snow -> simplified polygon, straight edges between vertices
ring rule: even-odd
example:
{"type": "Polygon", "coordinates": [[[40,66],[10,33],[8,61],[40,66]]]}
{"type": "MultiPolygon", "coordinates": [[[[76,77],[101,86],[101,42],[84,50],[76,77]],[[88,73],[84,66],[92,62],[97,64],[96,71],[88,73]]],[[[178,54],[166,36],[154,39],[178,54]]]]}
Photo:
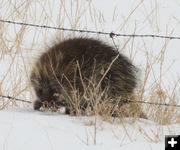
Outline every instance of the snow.
{"type": "MultiPolygon", "coordinates": [[[[34,149],[41,150],[98,150],[138,150],[142,149],[149,150],[164,150],[164,143],[165,135],[171,135],[180,133],[180,124],[174,124],[165,126],[156,124],[152,121],[148,120],[139,119],[133,123],[131,118],[125,118],[123,122],[117,119],[113,124],[98,118],[96,126],[94,124],[95,117],[77,117],[65,115],[61,113],[41,112],[34,111],[31,105],[27,107],[20,102],[18,107],[8,108],[0,111],[0,150],[30,150],[34,149]],[[95,135],[95,126],[98,132],[95,135]]],[[[176,36],[180,36],[180,2],[177,0],[157,0],[159,1],[141,0],[137,1],[131,0],[122,1],[118,0],[103,0],[103,4],[101,0],[78,0],[78,5],[71,5],[71,0],[65,0],[62,9],[59,9],[60,1],[32,1],[31,7],[26,10],[23,9],[24,1],[13,1],[9,3],[6,1],[0,0],[1,5],[0,10],[0,18],[23,22],[19,13],[16,17],[16,13],[11,14],[11,10],[15,9],[15,6],[23,11],[27,11],[26,22],[35,24],[55,26],[60,25],[60,27],[71,28],[94,30],[98,31],[113,32],[124,34],[152,34],[176,36]],[[76,25],[76,7],[79,7],[81,17],[79,17],[80,21],[76,25]],[[75,19],[70,21],[67,16],[75,19]],[[90,8],[89,2],[93,3],[90,8]],[[127,24],[123,23],[128,19],[127,24]],[[131,14],[134,8],[136,10],[131,14]],[[102,21],[99,24],[98,19],[102,21]],[[94,15],[99,17],[93,18],[94,15]],[[41,13],[45,10],[46,13],[41,13]],[[59,17],[57,11],[60,15],[59,17]],[[52,21],[47,21],[49,19],[52,21]]],[[[5,26],[6,32],[1,33],[1,37],[7,40],[0,43],[5,42],[12,55],[5,54],[1,59],[1,53],[2,49],[0,45],[0,83],[3,79],[3,83],[0,86],[0,90],[3,94],[19,96],[18,98],[33,100],[32,91],[26,90],[27,78],[32,60],[38,56],[40,52],[44,51],[45,47],[53,44],[58,39],[60,31],[55,30],[26,27],[28,28],[22,36],[22,42],[19,48],[15,45],[19,31],[21,30],[21,26],[17,26],[6,24],[5,26]],[[22,95],[19,95],[19,91],[24,91],[22,95]],[[27,65],[25,71],[24,60],[27,65]],[[18,88],[13,86],[18,84],[18,88]],[[13,57],[13,66],[11,60],[13,57]]],[[[165,40],[154,38],[138,38],[130,40],[129,44],[121,51],[131,57],[136,65],[144,71],[146,67],[146,63],[147,59],[146,54],[150,54],[149,58],[152,63],[152,71],[147,81],[149,86],[155,81],[159,81],[160,69],[160,65],[156,58],[164,57],[161,53],[165,43],[167,42],[163,68],[162,85],[165,87],[167,94],[171,95],[171,91],[175,89],[171,86],[180,78],[180,61],[179,40],[165,40]]],[[[85,36],[97,37],[106,41],[112,45],[112,41],[109,37],[89,34],[81,34],[85,36]]],[[[115,38],[115,42],[120,50],[128,38],[115,38]]],[[[64,32],[62,37],[67,38],[71,33],[64,32]]],[[[179,92],[179,83],[176,90],[179,92]]],[[[0,107],[2,103],[0,98],[0,107]]],[[[79,36],[79,32],[75,34],[79,36]]]]}
{"type": "MultiPolygon", "coordinates": [[[[50,112],[36,112],[30,108],[15,108],[0,112],[0,149],[5,150],[30,150],[34,149],[53,150],[65,149],[68,150],[74,149],[81,150],[87,149],[96,150],[107,150],[111,149],[116,150],[122,149],[123,150],[127,150],[131,149],[138,150],[142,148],[147,150],[153,149],[164,150],[164,143],[162,142],[154,143],[156,142],[150,142],[145,138],[138,132],[142,126],[146,126],[143,129],[147,131],[147,134],[152,134],[151,131],[158,126],[153,122],[141,119],[135,123],[131,123],[131,118],[127,119],[127,124],[126,128],[128,133],[131,136],[128,138],[125,132],[122,124],[116,123],[112,124],[107,122],[103,122],[98,119],[97,124],[97,131],[96,144],[94,144],[94,125],[88,125],[89,120],[93,121],[95,118],[67,116],[68,115],[54,113],[50,112]]],[[[175,128],[170,126],[167,128],[175,128]]]]}

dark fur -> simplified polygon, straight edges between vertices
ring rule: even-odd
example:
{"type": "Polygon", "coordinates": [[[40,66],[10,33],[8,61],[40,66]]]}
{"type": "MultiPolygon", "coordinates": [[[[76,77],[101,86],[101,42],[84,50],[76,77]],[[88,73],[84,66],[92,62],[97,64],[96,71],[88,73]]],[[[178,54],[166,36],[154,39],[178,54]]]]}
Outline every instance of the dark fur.
{"type": "MultiPolygon", "coordinates": [[[[46,52],[43,53],[37,61],[32,71],[31,76],[31,82],[36,94],[38,99],[34,102],[34,109],[39,110],[42,106],[44,102],[48,102],[43,106],[50,107],[53,103],[57,106],[66,106],[66,113],[69,113],[69,107],[67,103],[68,96],[72,91],[71,85],[75,84],[79,91],[83,93],[83,87],[80,78],[80,74],[77,70],[77,63],[79,63],[80,68],[82,77],[85,82],[92,76],[92,71],[96,75],[93,75],[96,81],[98,83],[114,58],[118,55],[118,52],[112,47],[102,42],[102,41],[89,38],[73,38],[61,42],[55,45],[46,52]],[[56,93],[63,95],[63,99],[56,95],[53,94],[56,93]]],[[[109,84],[108,95],[112,98],[116,99],[119,97],[126,98],[133,94],[133,91],[137,84],[136,74],[137,70],[135,66],[124,56],[120,54],[118,59],[114,62],[110,69],[101,83],[101,88],[104,89],[109,84]]],[[[84,109],[87,107],[86,104],[82,104],[84,109]]]]}

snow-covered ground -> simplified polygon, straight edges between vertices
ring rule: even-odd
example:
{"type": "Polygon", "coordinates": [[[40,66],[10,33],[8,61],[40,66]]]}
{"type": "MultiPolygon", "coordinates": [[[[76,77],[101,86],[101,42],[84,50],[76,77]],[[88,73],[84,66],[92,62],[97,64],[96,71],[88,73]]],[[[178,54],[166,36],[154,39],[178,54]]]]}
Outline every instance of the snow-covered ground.
{"type": "MultiPolygon", "coordinates": [[[[140,119],[133,123],[131,118],[127,118],[122,121],[117,119],[113,124],[98,118],[95,125],[95,117],[74,117],[58,113],[42,112],[35,112],[31,105],[27,107],[21,103],[17,106],[13,105],[13,108],[9,107],[0,111],[0,150],[61,150],[84,150],[88,149],[97,150],[139,150],[143,149],[148,150],[164,150],[164,143],[165,135],[171,135],[180,133],[180,124],[176,124],[164,126],[156,124],[153,121],[140,119]]],[[[0,0],[0,18],[6,20],[23,21],[24,17],[27,23],[43,24],[68,28],[83,29],[120,33],[125,34],[153,34],[175,36],[180,36],[180,0],[141,0],[137,1],[131,0],[96,0],[77,0],[78,4],[71,0],[60,1],[56,0],[50,1],[37,1],[33,0],[29,3],[21,1],[13,1],[0,0]],[[25,12],[27,12],[27,16],[20,16],[25,12]],[[31,6],[24,10],[26,4],[31,6]],[[18,7],[18,3],[23,4],[18,7]],[[14,11],[13,15],[10,11],[14,11]],[[79,11],[76,12],[77,7],[79,11]]],[[[4,26],[0,23],[5,31],[0,34],[3,40],[0,39],[1,44],[0,49],[0,84],[0,92],[5,95],[17,96],[20,98],[33,100],[32,90],[26,88],[31,62],[40,52],[44,51],[44,47],[52,45],[58,38],[64,38],[72,34],[68,32],[63,32],[55,30],[27,27],[23,35],[18,35],[22,29],[20,26],[5,24],[4,26]],[[12,52],[2,52],[5,47],[12,52]],[[18,41],[22,42],[18,45],[18,41]]],[[[158,76],[161,76],[161,84],[165,89],[166,94],[170,95],[172,91],[177,93],[175,98],[179,97],[178,92],[180,88],[179,82],[174,90],[174,86],[180,77],[180,40],[169,40],[153,38],[131,38],[125,48],[121,49],[129,38],[114,38],[119,49],[133,60],[136,65],[141,69],[143,78],[147,63],[150,62],[152,69],[147,82],[147,89],[151,88],[152,82],[160,80],[158,76]],[[160,63],[163,59],[163,69],[160,63]]],[[[113,45],[109,37],[98,35],[98,37],[113,45]]],[[[97,35],[90,34],[81,34],[85,36],[97,37],[97,35]]],[[[78,32],[74,35],[82,36],[78,32]]],[[[0,98],[0,105],[3,104],[0,98]]]]}
{"type": "Polygon", "coordinates": [[[133,123],[131,119],[126,119],[125,128],[118,120],[112,124],[107,122],[103,122],[98,120],[96,126],[97,130],[95,135],[94,117],[89,118],[85,117],[76,117],[68,116],[61,114],[53,114],[50,112],[46,113],[42,112],[34,112],[31,108],[27,109],[19,109],[13,109],[6,111],[1,111],[0,116],[0,149],[5,150],[30,150],[34,149],[43,150],[57,150],[61,149],[72,150],[72,149],[79,150],[89,149],[98,150],[120,150],[118,149],[127,150],[133,149],[136,150],[142,149],[151,150],[151,149],[158,150],[164,150],[164,134],[169,133],[168,129],[173,129],[172,134],[176,129],[177,125],[167,126],[168,127],[159,126],[157,131],[157,124],[142,119],[133,123]],[[156,134],[163,131],[161,137],[156,137],[156,134]],[[159,138],[163,141],[158,143],[159,138]],[[148,135],[146,138],[146,134],[148,135]]]}

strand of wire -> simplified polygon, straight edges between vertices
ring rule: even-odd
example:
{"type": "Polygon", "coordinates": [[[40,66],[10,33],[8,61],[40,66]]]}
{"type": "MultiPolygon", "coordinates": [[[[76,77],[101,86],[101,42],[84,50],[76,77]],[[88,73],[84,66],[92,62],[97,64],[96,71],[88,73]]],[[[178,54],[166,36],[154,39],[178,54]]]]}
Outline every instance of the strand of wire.
{"type": "MultiPolygon", "coordinates": [[[[180,105],[166,104],[167,103],[162,104],[164,103],[156,103],[141,101],[127,100],[121,100],[122,105],[123,104],[134,103],[140,103],[154,105],[162,106],[173,107],[180,107],[180,105]]],[[[9,96],[0,95],[0,97],[9,99],[13,100],[18,101],[29,103],[31,103],[33,102],[21,99],[16,98],[9,96]]]]}
{"type": "Polygon", "coordinates": [[[19,101],[28,103],[32,103],[33,102],[21,99],[16,98],[9,96],[0,95],[0,97],[9,99],[19,101]]]}
{"type": "Polygon", "coordinates": [[[145,34],[119,34],[111,32],[107,32],[95,31],[88,30],[76,29],[71,29],[60,27],[51,26],[43,25],[34,24],[21,22],[17,22],[8,20],[4,20],[0,19],[0,22],[4,23],[15,24],[15,25],[28,26],[40,28],[52,29],[66,31],[74,32],[87,33],[99,34],[112,36],[113,34],[113,36],[126,37],[134,37],[132,38],[139,37],[146,37],[155,38],[170,39],[176,39],[180,40],[180,36],[167,36],[161,35],[145,34]]]}
{"type": "Polygon", "coordinates": [[[124,103],[141,103],[153,105],[163,106],[174,107],[180,107],[180,105],[171,104],[163,103],[157,103],[149,102],[141,101],[127,100],[121,100],[123,104],[124,103]]]}

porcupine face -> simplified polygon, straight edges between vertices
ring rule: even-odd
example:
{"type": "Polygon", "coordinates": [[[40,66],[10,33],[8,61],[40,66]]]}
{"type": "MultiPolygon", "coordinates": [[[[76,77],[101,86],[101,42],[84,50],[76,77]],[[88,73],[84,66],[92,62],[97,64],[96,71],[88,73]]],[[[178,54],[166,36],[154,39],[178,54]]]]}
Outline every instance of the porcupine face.
{"type": "Polygon", "coordinates": [[[58,109],[59,107],[64,105],[64,99],[60,98],[58,91],[57,93],[58,89],[55,88],[52,82],[47,79],[43,79],[43,80],[36,81],[33,85],[35,90],[36,95],[38,99],[36,100],[34,104],[34,108],[35,110],[39,110],[41,107],[50,109],[54,110],[52,109],[58,109]]]}

